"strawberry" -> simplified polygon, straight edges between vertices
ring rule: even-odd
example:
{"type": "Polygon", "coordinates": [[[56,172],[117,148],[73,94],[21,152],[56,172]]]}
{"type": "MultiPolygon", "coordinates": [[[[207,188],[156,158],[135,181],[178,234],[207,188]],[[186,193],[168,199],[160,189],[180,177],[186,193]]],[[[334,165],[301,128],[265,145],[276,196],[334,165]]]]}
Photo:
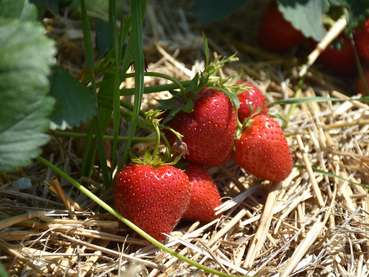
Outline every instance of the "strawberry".
{"type": "Polygon", "coordinates": [[[187,208],[190,200],[190,187],[189,180],[186,174],[181,170],[169,165],[162,165],[155,167],[151,165],[137,164],[131,164],[118,172],[115,180],[114,195],[114,203],[117,210],[142,229],[155,238],[163,241],[165,237],[162,233],[170,233],[174,228],[187,208]]]}
{"type": "Polygon", "coordinates": [[[242,122],[247,118],[256,113],[267,114],[268,110],[268,109],[265,97],[259,88],[250,82],[245,82],[241,81],[244,85],[248,87],[248,89],[239,94],[238,95],[239,100],[240,102],[240,106],[238,112],[238,116],[240,121],[242,122]]]}
{"type": "Polygon", "coordinates": [[[363,75],[362,78],[358,77],[356,81],[356,84],[357,92],[364,96],[369,95],[368,93],[369,87],[369,70],[365,70],[363,75]]]}
{"type": "Polygon", "coordinates": [[[236,113],[228,97],[221,92],[213,89],[204,89],[198,94],[198,98],[195,102],[193,111],[189,113],[182,112],[176,115],[169,124],[174,129],[183,135],[183,142],[187,144],[188,154],[185,158],[190,161],[205,165],[214,166],[220,165],[226,161],[232,149],[234,136],[236,129],[236,113]]]}
{"type": "Polygon", "coordinates": [[[288,176],[292,168],[292,159],[287,142],[284,136],[282,129],[276,121],[267,115],[257,115],[252,120],[250,126],[243,130],[240,138],[235,141],[235,160],[238,165],[243,168],[249,173],[254,175],[259,178],[269,180],[276,183],[281,181],[288,176]]]}
{"type": "Polygon", "coordinates": [[[345,75],[350,75],[355,73],[355,56],[353,46],[350,40],[347,36],[340,36],[336,42],[339,42],[339,49],[335,43],[329,46],[321,53],[319,57],[319,61],[323,64],[329,69],[333,71],[338,74],[345,75]]]}
{"type": "Polygon", "coordinates": [[[356,29],[354,33],[354,37],[355,43],[358,53],[359,56],[364,62],[369,63],[369,19],[364,22],[364,23],[361,27],[356,29]]]}
{"type": "Polygon", "coordinates": [[[267,8],[261,20],[261,24],[259,30],[259,41],[262,47],[269,50],[276,52],[280,52],[285,51],[302,43],[305,39],[303,35],[299,30],[295,29],[291,23],[285,19],[279,10],[274,0],[267,8]]]}
{"type": "Polygon", "coordinates": [[[192,164],[188,164],[186,171],[187,176],[188,175],[191,187],[191,198],[190,203],[186,211],[183,216],[183,219],[206,222],[210,222],[217,217],[214,210],[217,207],[221,204],[220,195],[215,184],[205,169],[200,166],[192,164]]]}

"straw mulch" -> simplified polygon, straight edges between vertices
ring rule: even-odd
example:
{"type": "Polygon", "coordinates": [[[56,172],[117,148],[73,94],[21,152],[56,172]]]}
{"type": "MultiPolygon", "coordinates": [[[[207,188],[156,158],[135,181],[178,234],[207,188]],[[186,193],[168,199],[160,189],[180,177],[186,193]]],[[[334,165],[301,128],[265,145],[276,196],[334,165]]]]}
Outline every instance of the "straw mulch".
{"type": "MultiPolygon", "coordinates": [[[[238,275],[283,276],[369,276],[369,195],[367,190],[369,182],[369,106],[359,102],[351,101],[331,82],[317,72],[308,74],[303,90],[294,91],[294,66],[287,66],[284,58],[275,58],[254,52],[250,55],[248,45],[240,50],[241,62],[228,66],[222,73],[253,81],[261,87],[270,102],[295,97],[328,96],[342,101],[308,102],[291,105],[274,105],[270,113],[282,115],[286,135],[294,157],[295,166],[290,176],[281,184],[274,186],[248,175],[231,161],[223,167],[210,169],[223,197],[223,204],[216,210],[222,216],[207,224],[182,222],[168,237],[166,245],[202,264],[221,271],[238,275]]],[[[54,176],[51,171],[36,163],[26,169],[0,176],[0,260],[13,276],[51,275],[58,276],[203,276],[208,276],[185,263],[154,248],[106,213],[66,182],[54,176]]],[[[186,24],[171,33],[178,35],[169,37],[162,33],[155,38],[162,44],[148,43],[146,51],[156,60],[149,64],[149,70],[168,73],[181,79],[190,79],[204,64],[192,57],[199,57],[200,37],[191,32],[179,8],[177,16],[186,24]],[[188,43],[182,47],[178,41],[182,36],[188,43]],[[192,60],[193,67],[182,63],[183,60],[192,60]]],[[[80,178],[81,153],[76,140],[53,137],[49,145],[45,147],[43,155],[68,172],[107,202],[111,202],[111,193],[104,188],[98,178],[80,178]]],[[[225,50],[227,45],[214,38],[212,46],[225,50]]],[[[145,107],[152,106],[159,94],[145,99],[145,107]]],[[[156,26],[164,26],[165,17],[159,19],[152,14],[151,20],[156,20],[156,26]]],[[[146,85],[157,84],[159,80],[147,78],[146,85]]],[[[153,37],[149,29],[146,41],[153,37]]],[[[65,66],[73,67],[73,61],[65,66]]]]}

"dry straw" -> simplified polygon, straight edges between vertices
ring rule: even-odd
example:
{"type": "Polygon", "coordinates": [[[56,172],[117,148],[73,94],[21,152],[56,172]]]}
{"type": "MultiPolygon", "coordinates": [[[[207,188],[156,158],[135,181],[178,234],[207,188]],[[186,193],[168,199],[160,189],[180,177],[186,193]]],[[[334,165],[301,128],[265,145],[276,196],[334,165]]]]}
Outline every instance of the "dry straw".
{"type": "MultiPolygon", "coordinates": [[[[289,105],[276,105],[271,108],[272,113],[282,115],[288,123],[285,129],[294,159],[295,166],[290,176],[279,186],[273,187],[248,175],[231,162],[225,166],[210,170],[224,197],[224,203],[217,209],[223,216],[208,224],[182,224],[168,237],[168,246],[202,264],[232,274],[269,276],[320,275],[341,276],[369,276],[369,197],[368,193],[369,171],[369,106],[359,101],[352,101],[328,79],[318,72],[308,71],[303,89],[296,89],[290,79],[297,70],[283,69],[287,61],[275,59],[258,52],[259,58],[270,62],[267,67],[264,62],[255,62],[250,55],[251,46],[239,47],[241,61],[237,64],[226,68],[223,74],[230,75],[240,74],[242,78],[254,81],[264,90],[270,102],[283,99],[320,96],[336,98],[341,101],[305,102],[289,105]]],[[[92,203],[69,185],[57,179],[45,168],[35,165],[21,172],[1,176],[0,231],[1,262],[8,265],[13,275],[98,276],[134,276],[139,273],[143,276],[206,276],[193,268],[171,256],[158,251],[117,222],[114,218],[103,213],[92,203]],[[15,184],[21,176],[31,178],[33,187],[22,192],[15,184]]],[[[189,79],[203,64],[193,59],[201,40],[189,28],[180,8],[175,15],[167,16],[171,8],[164,5],[157,14],[155,7],[149,5],[148,20],[155,21],[155,30],[146,30],[146,42],[152,42],[153,35],[161,44],[147,44],[147,53],[154,56],[154,63],[149,64],[149,70],[161,72],[175,76],[180,79],[189,79]],[[167,35],[169,19],[177,18],[181,24],[170,24],[171,36],[167,35]],[[184,64],[181,60],[191,60],[193,67],[184,64]]],[[[72,140],[58,139],[52,141],[53,154],[47,157],[72,174],[80,162],[72,140]]],[[[105,194],[100,184],[91,179],[81,179],[84,184],[107,201],[111,199],[109,193],[105,194]]],[[[230,49],[235,45],[225,35],[209,41],[214,49],[230,49]]],[[[144,106],[148,107],[156,104],[155,97],[162,97],[162,93],[145,98],[144,106]]],[[[158,79],[146,78],[146,85],[157,84],[158,79]]],[[[72,62],[64,64],[77,71],[72,62]]]]}

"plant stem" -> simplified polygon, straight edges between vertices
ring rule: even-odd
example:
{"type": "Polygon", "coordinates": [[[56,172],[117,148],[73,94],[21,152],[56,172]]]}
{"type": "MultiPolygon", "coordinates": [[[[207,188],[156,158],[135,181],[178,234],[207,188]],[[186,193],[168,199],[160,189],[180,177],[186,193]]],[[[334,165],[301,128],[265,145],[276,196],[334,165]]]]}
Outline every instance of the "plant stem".
{"type": "MultiPolygon", "coordinates": [[[[176,84],[177,88],[179,88],[183,93],[185,89],[181,82],[177,79],[169,75],[163,73],[155,72],[144,72],[144,76],[156,77],[169,80],[175,84],[176,84]]],[[[124,76],[127,78],[135,77],[135,73],[129,73],[124,76]]]]}
{"type": "MultiPolygon", "coordinates": [[[[163,84],[165,85],[160,85],[145,87],[144,90],[144,94],[154,93],[163,91],[167,91],[177,89],[180,87],[176,84],[163,84]]],[[[121,95],[124,96],[134,95],[136,88],[131,88],[129,89],[122,89],[121,91],[121,95]]],[[[182,81],[180,82],[182,86],[187,87],[191,84],[192,81],[182,81]]]]}
{"type": "MultiPolygon", "coordinates": [[[[61,136],[77,138],[84,138],[88,136],[88,133],[77,132],[65,131],[60,131],[56,130],[51,133],[57,136],[61,136]]],[[[132,140],[135,141],[156,141],[156,138],[154,137],[132,137],[132,140]]],[[[103,139],[106,140],[113,140],[114,138],[114,136],[108,135],[103,135],[103,139]]],[[[118,136],[118,140],[121,141],[128,140],[128,137],[126,136],[118,136]]],[[[92,137],[95,138],[95,136],[92,137]]]]}
{"type": "Polygon", "coordinates": [[[145,232],[133,223],[127,219],[122,216],[121,214],[106,203],[81,184],[58,167],[49,161],[41,157],[37,157],[37,161],[51,169],[54,173],[58,175],[67,181],[89,198],[96,203],[106,211],[118,219],[153,245],[163,251],[203,271],[211,274],[215,274],[219,276],[230,277],[238,277],[240,276],[227,274],[207,267],[194,261],[187,257],[180,254],[164,245],[145,232]]]}
{"type": "Polygon", "coordinates": [[[161,141],[160,137],[161,133],[159,127],[159,121],[155,119],[154,118],[154,122],[153,123],[156,136],[156,139],[154,149],[153,151],[154,155],[154,160],[157,156],[158,158],[159,153],[160,141],[161,141]]]}

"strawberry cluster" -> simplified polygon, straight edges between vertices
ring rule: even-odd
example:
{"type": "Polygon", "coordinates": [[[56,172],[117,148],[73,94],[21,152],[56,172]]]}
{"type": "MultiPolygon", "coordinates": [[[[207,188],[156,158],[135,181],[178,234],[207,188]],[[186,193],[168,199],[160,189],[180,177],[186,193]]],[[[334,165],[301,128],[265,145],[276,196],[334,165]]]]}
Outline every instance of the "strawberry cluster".
{"type": "Polygon", "coordinates": [[[207,222],[214,220],[217,216],[214,209],[221,204],[221,197],[216,185],[207,171],[209,167],[220,166],[233,157],[236,163],[247,172],[259,178],[269,180],[273,183],[278,183],[288,176],[292,168],[292,159],[287,142],[277,121],[268,115],[268,109],[265,98],[258,87],[249,82],[238,82],[246,89],[235,95],[239,102],[239,109],[235,108],[230,99],[223,91],[214,88],[204,87],[193,98],[193,109],[189,112],[181,111],[177,113],[169,120],[167,129],[173,130],[167,137],[171,145],[185,145],[186,152],[184,158],[186,166],[184,170],[168,164],[142,164],[132,163],[118,172],[115,179],[114,198],[116,209],[134,223],[158,240],[165,240],[165,233],[171,232],[180,220],[189,220],[207,222]],[[176,136],[172,134],[180,132],[181,136],[176,136]]]}

